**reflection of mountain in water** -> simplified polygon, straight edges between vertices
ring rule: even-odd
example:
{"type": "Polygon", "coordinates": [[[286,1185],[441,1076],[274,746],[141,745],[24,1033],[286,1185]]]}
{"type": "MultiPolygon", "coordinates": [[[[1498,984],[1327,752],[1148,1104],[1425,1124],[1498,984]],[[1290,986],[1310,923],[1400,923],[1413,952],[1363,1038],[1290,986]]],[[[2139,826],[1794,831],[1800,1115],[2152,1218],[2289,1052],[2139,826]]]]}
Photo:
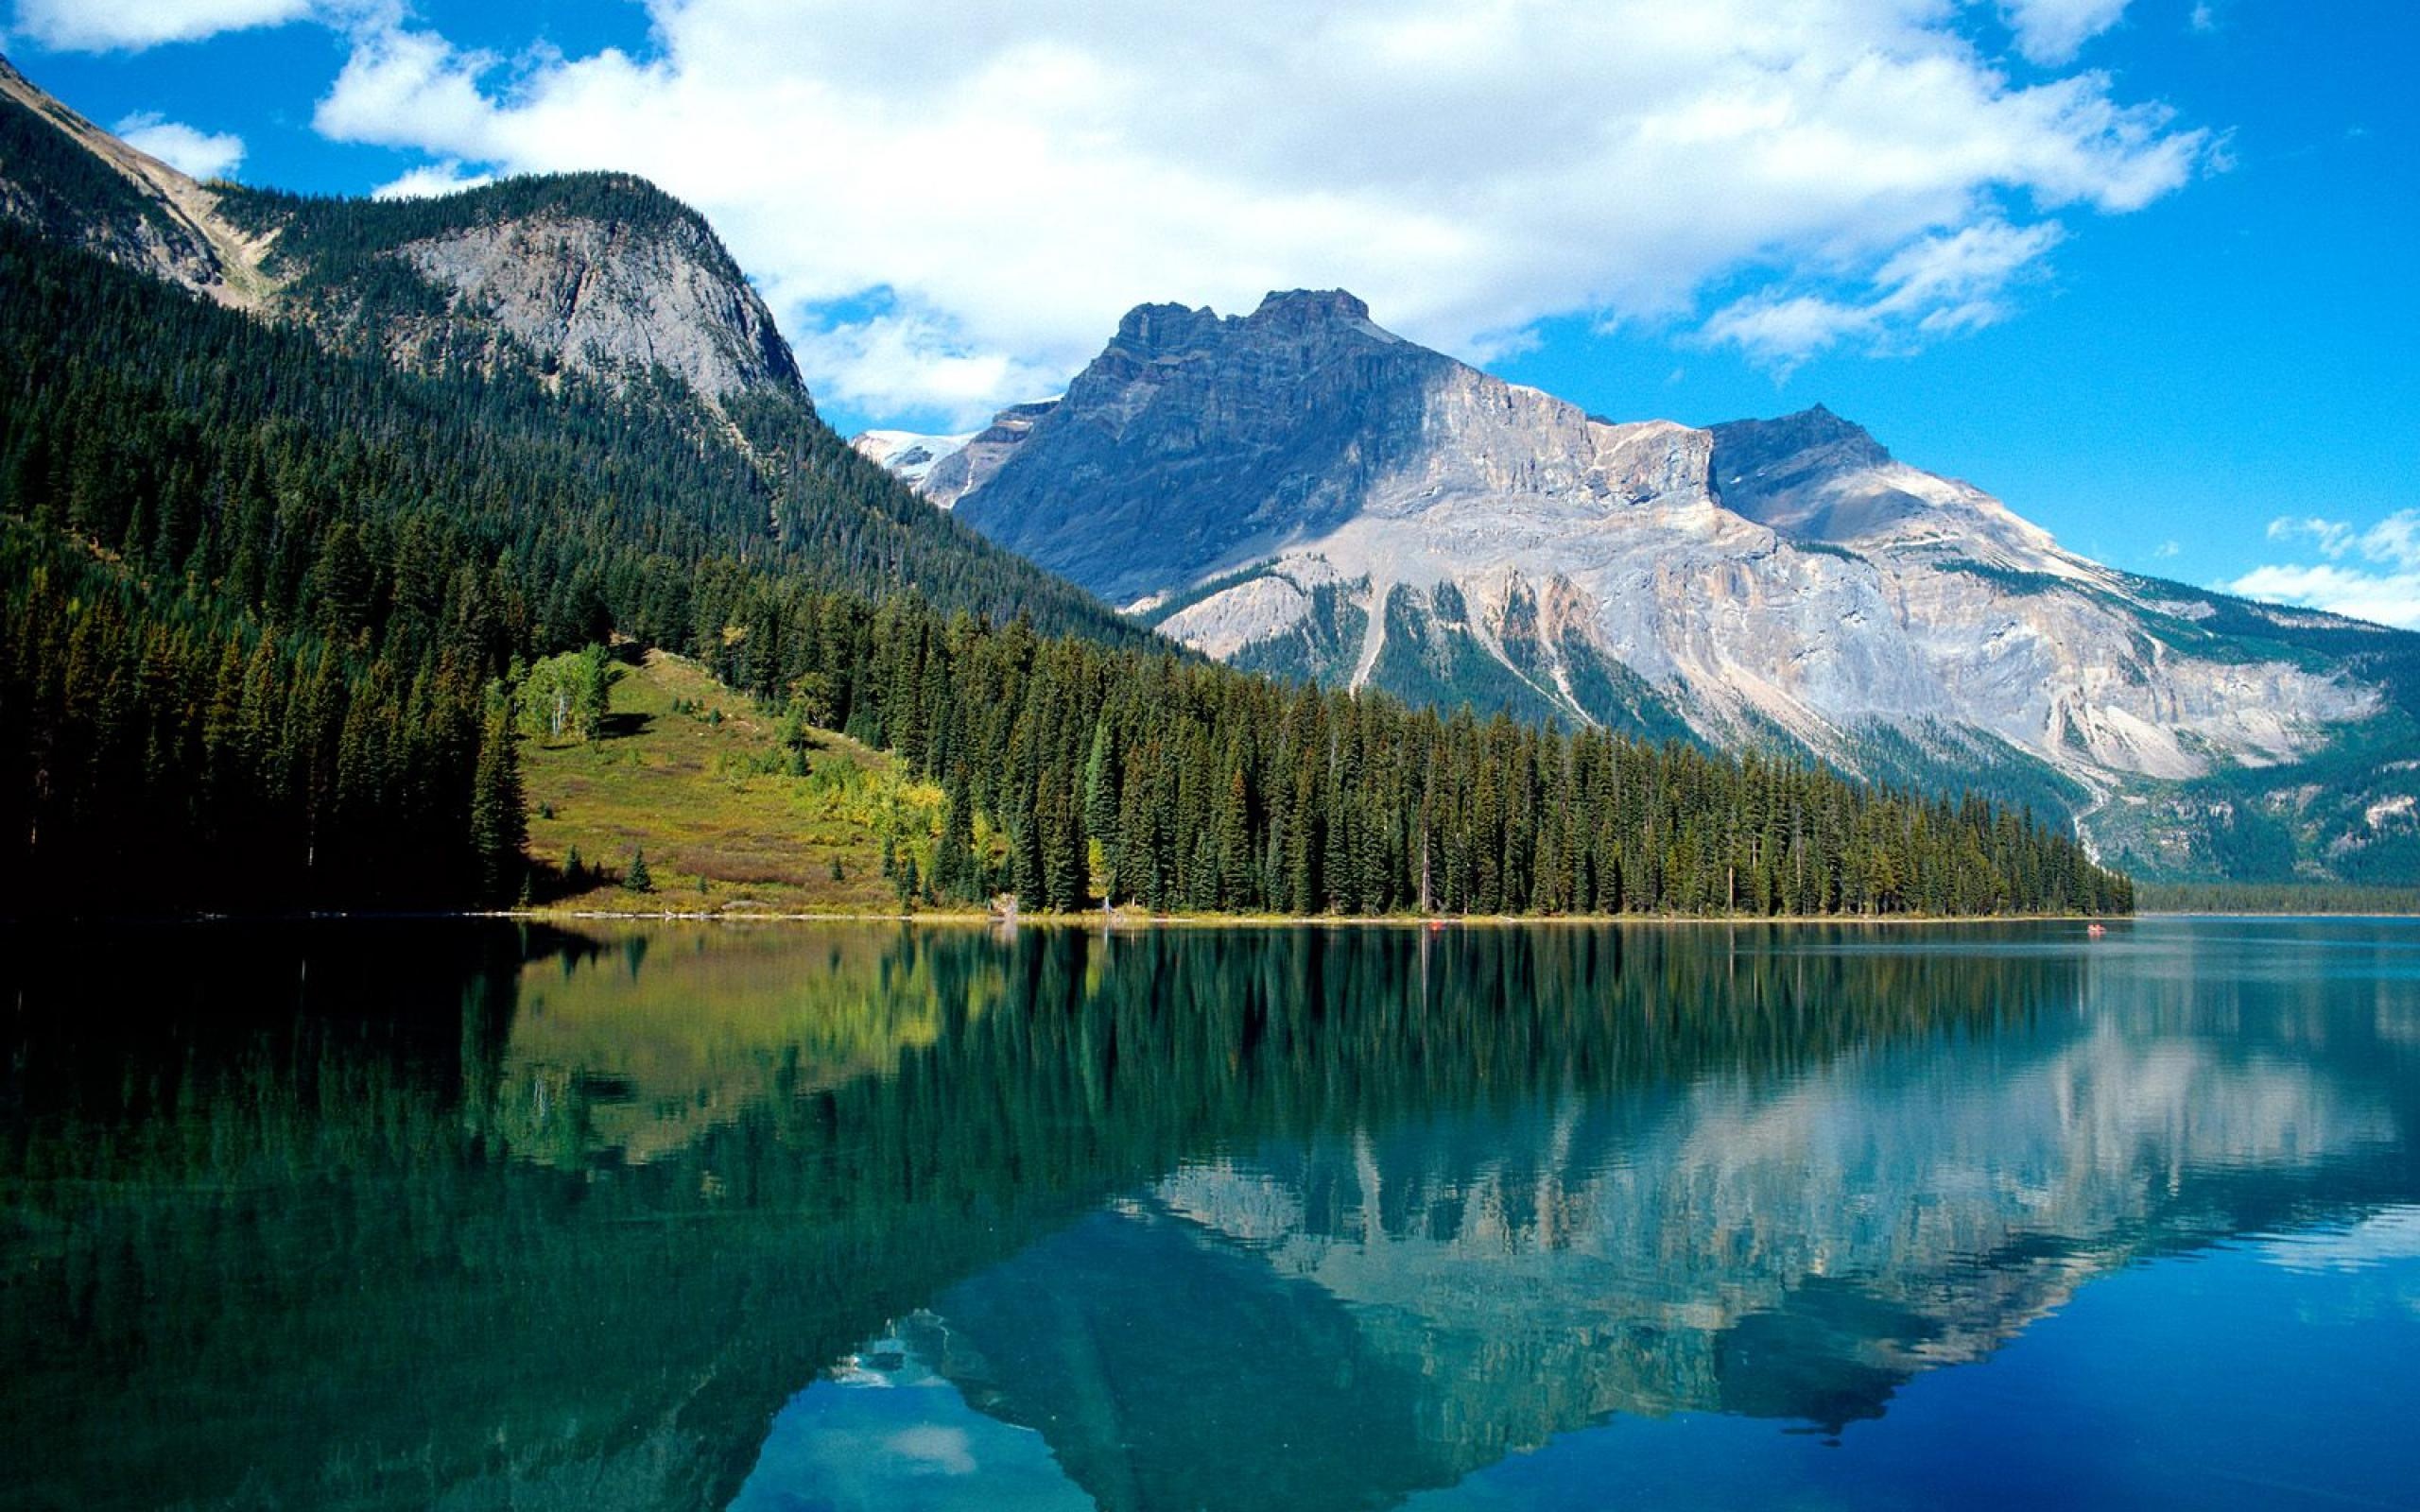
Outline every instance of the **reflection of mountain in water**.
{"type": "Polygon", "coordinates": [[[2187,983],[2133,955],[2090,981],[2082,954],[2027,928],[1935,938],[1836,929],[1171,932],[1105,940],[1065,932],[664,929],[600,942],[496,926],[386,925],[9,941],[0,1000],[20,1003],[0,1055],[0,1462],[34,1468],[27,1499],[77,1505],[721,1506],[747,1482],[777,1412],[850,1347],[929,1304],[950,1331],[934,1366],[994,1424],[1031,1424],[1083,1489],[1113,1505],[1383,1503],[1598,1413],[1703,1404],[1836,1422],[1874,1411],[1910,1370],[1979,1352],[2091,1271],[2146,1248],[2414,1194],[2415,1015],[2408,982],[2376,976],[2358,1004],[2314,981],[2187,983]],[[117,1010],[105,1023],[82,1009],[103,974],[117,1010]]]}
{"type": "Polygon", "coordinates": [[[1355,1506],[1439,1484],[1611,1413],[1715,1411],[1804,1420],[1829,1428],[1880,1414],[1897,1384],[1925,1368],[1979,1358],[2098,1274],[2140,1255],[2411,1194],[2411,1067],[2391,1048],[2283,992],[2180,1023],[2181,994],[2130,978],[2100,984],[2094,1013],[2063,1013],[1968,1044],[1925,1040],[1872,1044],[1773,1085],[1738,1070],[1611,1097],[1571,1090],[1504,1115],[1464,1112],[1261,1144],[1186,1164],[1125,1203],[943,1294],[934,1306],[987,1366],[968,1394],[992,1412],[1042,1429],[1072,1474],[1109,1507],[1355,1506]],[[1284,1456],[1222,1457],[1219,1442],[1288,1444],[1284,1456]]]}

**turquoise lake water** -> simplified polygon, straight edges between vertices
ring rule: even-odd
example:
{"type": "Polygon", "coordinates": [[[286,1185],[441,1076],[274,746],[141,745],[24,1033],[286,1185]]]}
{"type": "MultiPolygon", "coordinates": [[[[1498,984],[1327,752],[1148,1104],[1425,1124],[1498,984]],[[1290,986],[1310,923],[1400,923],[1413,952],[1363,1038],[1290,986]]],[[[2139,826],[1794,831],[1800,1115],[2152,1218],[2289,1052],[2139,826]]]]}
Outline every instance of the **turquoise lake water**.
{"type": "Polygon", "coordinates": [[[836,925],[543,927],[417,921],[188,926],[9,936],[0,1005],[0,1505],[34,1507],[836,1508],[2413,1507],[2420,1492],[2420,925],[2410,921],[2152,919],[2088,940],[2082,926],[1173,929],[1130,934],[836,925]]]}

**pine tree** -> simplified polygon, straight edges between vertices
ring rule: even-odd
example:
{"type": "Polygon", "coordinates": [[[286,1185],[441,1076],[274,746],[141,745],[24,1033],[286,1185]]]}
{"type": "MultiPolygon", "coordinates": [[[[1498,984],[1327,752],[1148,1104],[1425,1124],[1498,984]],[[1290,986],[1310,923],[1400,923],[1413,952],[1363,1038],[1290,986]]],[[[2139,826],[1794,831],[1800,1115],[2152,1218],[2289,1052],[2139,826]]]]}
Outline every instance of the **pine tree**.
{"type": "Polygon", "coordinates": [[[493,903],[510,902],[522,892],[527,834],[525,801],[510,705],[500,687],[490,693],[488,713],[483,723],[473,784],[472,848],[477,858],[479,897],[493,903]]]}

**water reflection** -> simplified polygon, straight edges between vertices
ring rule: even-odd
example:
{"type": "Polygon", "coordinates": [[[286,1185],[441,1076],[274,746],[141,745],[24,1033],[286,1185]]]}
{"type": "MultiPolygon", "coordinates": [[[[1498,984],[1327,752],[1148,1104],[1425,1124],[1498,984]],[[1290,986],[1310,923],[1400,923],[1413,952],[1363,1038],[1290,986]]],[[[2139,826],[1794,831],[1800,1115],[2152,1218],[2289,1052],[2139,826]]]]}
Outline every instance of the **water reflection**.
{"type": "Polygon", "coordinates": [[[2315,1274],[2409,1252],[2420,1080],[2420,933],[2389,926],[2151,926],[2088,949],[2073,931],[1616,930],[1174,932],[1106,938],[1066,932],[662,928],[596,935],[398,923],[13,942],[0,1240],[0,1435],[25,1504],[1372,1506],[1395,1503],[1605,1418],[1766,1418],[1838,1435],[1937,1366],[1985,1358],[2098,1275],[2240,1235],[2315,1274]]]}

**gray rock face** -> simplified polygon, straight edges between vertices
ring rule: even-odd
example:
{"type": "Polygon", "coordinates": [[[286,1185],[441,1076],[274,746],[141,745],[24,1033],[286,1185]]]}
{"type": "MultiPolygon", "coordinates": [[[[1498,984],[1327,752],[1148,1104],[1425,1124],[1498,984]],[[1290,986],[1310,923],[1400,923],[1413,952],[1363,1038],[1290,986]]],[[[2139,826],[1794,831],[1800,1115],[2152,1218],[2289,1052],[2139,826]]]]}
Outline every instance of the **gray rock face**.
{"type": "Polygon", "coordinates": [[[594,215],[553,212],[499,222],[484,222],[402,245],[393,254],[455,298],[457,312],[474,314],[532,352],[548,369],[578,372],[616,386],[661,369],[710,402],[769,388],[794,391],[803,387],[793,357],[764,304],[693,215],[648,224],[594,215]]]}
{"type": "Polygon", "coordinates": [[[1057,398],[1012,406],[994,417],[991,424],[953,451],[936,459],[918,490],[940,507],[951,508],[959,499],[988,483],[1033,429],[1060,402],[1057,398]]]}
{"type": "Polygon", "coordinates": [[[490,362],[526,362],[544,374],[579,373],[614,387],[666,373],[712,406],[730,397],[772,390],[805,397],[796,363],[767,308],[701,218],[636,178],[610,174],[565,180],[508,182],[448,198],[443,207],[319,203],[280,199],[231,185],[205,186],[84,121],[0,60],[0,213],[221,302],[307,323],[334,345],[379,352],[403,367],[478,356],[490,362]],[[275,254],[285,233],[329,215],[351,217],[344,266],[275,254]],[[393,298],[392,280],[374,269],[385,259],[404,264],[434,288],[441,309],[393,298]],[[391,223],[395,239],[380,245],[380,226],[391,223]]]}
{"type": "Polygon", "coordinates": [[[1219,566],[1322,536],[1353,518],[1370,486],[1418,436],[1425,388],[1453,363],[1379,330],[1349,294],[1274,293],[1250,318],[1233,318],[1172,304],[1141,306],[1129,314],[1105,351],[1070,386],[1064,401],[1036,420],[984,483],[959,496],[959,512],[992,539],[1119,602],[1184,586],[1219,566]]]}
{"type": "Polygon", "coordinates": [[[2382,657],[2414,638],[2307,611],[2276,611],[2119,573],[2074,555],[1982,490],[1901,463],[1863,429],[1824,409],[1699,429],[1661,421],[1616,424],[1389,335],[1350,294],[1278,293],[1243,319],[1169,304],[1138,307],[1060,404],[1031,421],[953,496],[968,523],[1212,654],[1251,666],[1653,731],[1668,719],[1723,744],[1782,735],[1852,768],[1900,774],[1873,756],[1879,739],[1962,763],[1979,751],[2011,752],[2093,802],[2121,788],[2298,763],[2391,710],[2392,691],[2347,644],[2374,639],[2382,657]]]}

